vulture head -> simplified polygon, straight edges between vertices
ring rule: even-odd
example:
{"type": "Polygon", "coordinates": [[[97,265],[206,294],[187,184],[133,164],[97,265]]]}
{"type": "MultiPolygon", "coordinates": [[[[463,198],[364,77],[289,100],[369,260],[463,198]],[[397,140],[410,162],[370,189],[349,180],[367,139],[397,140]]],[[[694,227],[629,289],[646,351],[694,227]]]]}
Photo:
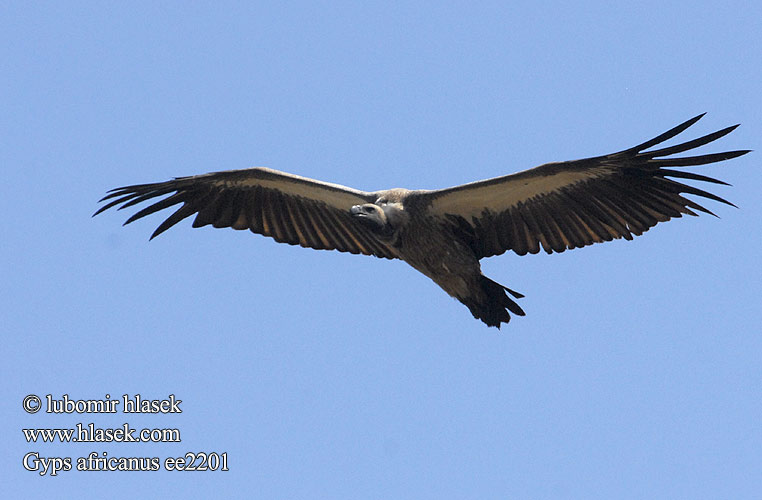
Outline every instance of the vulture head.
{"type": "Polygon", "coordinates": [[[384,229],[388,227],[388,219],[383,207],[374,203],[369,203],[365,204],[352,206],[349,213],[356,219],[375,232],[383,232],[384,229]]]}
{"type": "Polygon", "coordinates": [[[381,237],[391,238],[401,226],[405,224],[409,218],[404,208],[401,197],[386,195],[382,195],[375,202],[352,206],[350,209],[351,216],[367,227],[381,237]]]}

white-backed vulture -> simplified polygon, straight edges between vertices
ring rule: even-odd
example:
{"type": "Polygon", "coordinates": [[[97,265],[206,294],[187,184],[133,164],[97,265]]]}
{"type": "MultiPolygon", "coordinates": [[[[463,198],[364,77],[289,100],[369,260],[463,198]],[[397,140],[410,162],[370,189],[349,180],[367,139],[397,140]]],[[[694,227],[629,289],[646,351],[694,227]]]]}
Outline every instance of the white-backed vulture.
{"type": "Polygon", "coordinates": [[[197,214],[192,227],[209,226],[249,230],[292,245],[403,260],[438,284],[442,289],[468,307],[474,317],[495,328],[510,321],[510,314],[525,315],[515,300],[524,296],[482,275],[479,260],[511,250],[518,254],[559,252],[619,238],[631,239],[659,223],[685,214],[697,216],[693,210],[715,215],[681,194],[695,195],[731,205],[728,201],[706,191],[677,181],[673,178],[721,184],[726,182],[676,168],[714,163],[747,154],[748,149],[686,157],[671,157],[722,138],[738,126],[732,126],[684,143],[660,149],[649,149],[683,132],[701,118],[701,114],[644,143],[613,154],[572,161],[545,164],[523,172],[439,190],[419,190],[395,189],[367,192],[265,168],[224,171],[114,189],[100,201],[111,200],[93,215],[115,206],[123,209],[161,196],[170,195],[133,214],[124,224],[178,204],[182,206],[157,227],[151,239],[190,215],[197,214]]]}

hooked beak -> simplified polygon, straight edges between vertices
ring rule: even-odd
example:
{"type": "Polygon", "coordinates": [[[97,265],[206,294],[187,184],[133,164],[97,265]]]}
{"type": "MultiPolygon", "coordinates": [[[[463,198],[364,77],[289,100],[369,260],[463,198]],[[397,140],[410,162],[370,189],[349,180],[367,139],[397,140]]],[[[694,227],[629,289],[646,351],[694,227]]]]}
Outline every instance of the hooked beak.
{"type": "Polygon", "coordinates": [[[350,208],[350,213],[352,216],[361,217],[366,217],[370,214],[371,210],[367,207],[363,205],[355,205],[350,208]]]}

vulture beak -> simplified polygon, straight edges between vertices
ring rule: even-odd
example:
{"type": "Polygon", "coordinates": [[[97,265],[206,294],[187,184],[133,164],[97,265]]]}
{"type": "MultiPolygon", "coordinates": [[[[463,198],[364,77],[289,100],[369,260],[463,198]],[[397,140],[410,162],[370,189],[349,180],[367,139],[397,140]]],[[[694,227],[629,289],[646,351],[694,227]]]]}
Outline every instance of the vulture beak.
{"type": "Polygon", "coordinates": [[[363,205],[356,205],[351,207],[350,212],[351,216],[362,217],[367,217],[371,211],[363,205]]]}

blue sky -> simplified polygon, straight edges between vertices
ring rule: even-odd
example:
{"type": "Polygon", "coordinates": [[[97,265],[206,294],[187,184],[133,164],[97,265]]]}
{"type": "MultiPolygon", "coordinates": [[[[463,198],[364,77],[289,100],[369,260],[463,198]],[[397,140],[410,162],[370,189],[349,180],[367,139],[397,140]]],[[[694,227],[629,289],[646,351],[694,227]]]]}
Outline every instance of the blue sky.
{"type": "Polygon", "coordinates": [[[690,138],[741,122],[739,130],[704,150],[761,149],[762,7],[751,2],[700,3],[438,2],[4,3],[0,10],[0,75],[3,244],[2,476],[7,497],[219,498],[758,498],[762,487],[762,376],[759,153],[696,170],[732,183],[712,188],[740,209],[707,203],[721,218],[703,216],[661,224],[633,242],[618,241],[558,255],[502,256],[483,261],[484,274],[527,295],[520,303],[528,314],[497,330],[487,328],[427,279],[402,263],[291,247],[247,232],[178,226],[149,243],[159,215],[122,228],[127,212],[90,216],[108,188],[218,170],[264,166],[369,190],[393,187],[438,188],[510,173],[540,164],[607,153],[633,146],[701,112],[709,113],[684,136],[690,138]],[[22,457],[33,450],[45,457],[81,457],[93,451],[115,457],[170,457],[198,451],[228,453],[229,472],[62,472],[51,478],[23,470],[22,457]],[[137,393],[151,400],[174,394],[183,401],[180,415],[29,415],[20,406],[27,394],[89,400],[137,393]],[[64,428],[92,422],[98,427],[179,428],[182,443],[28,444],[21,428],[64,428]]]}

